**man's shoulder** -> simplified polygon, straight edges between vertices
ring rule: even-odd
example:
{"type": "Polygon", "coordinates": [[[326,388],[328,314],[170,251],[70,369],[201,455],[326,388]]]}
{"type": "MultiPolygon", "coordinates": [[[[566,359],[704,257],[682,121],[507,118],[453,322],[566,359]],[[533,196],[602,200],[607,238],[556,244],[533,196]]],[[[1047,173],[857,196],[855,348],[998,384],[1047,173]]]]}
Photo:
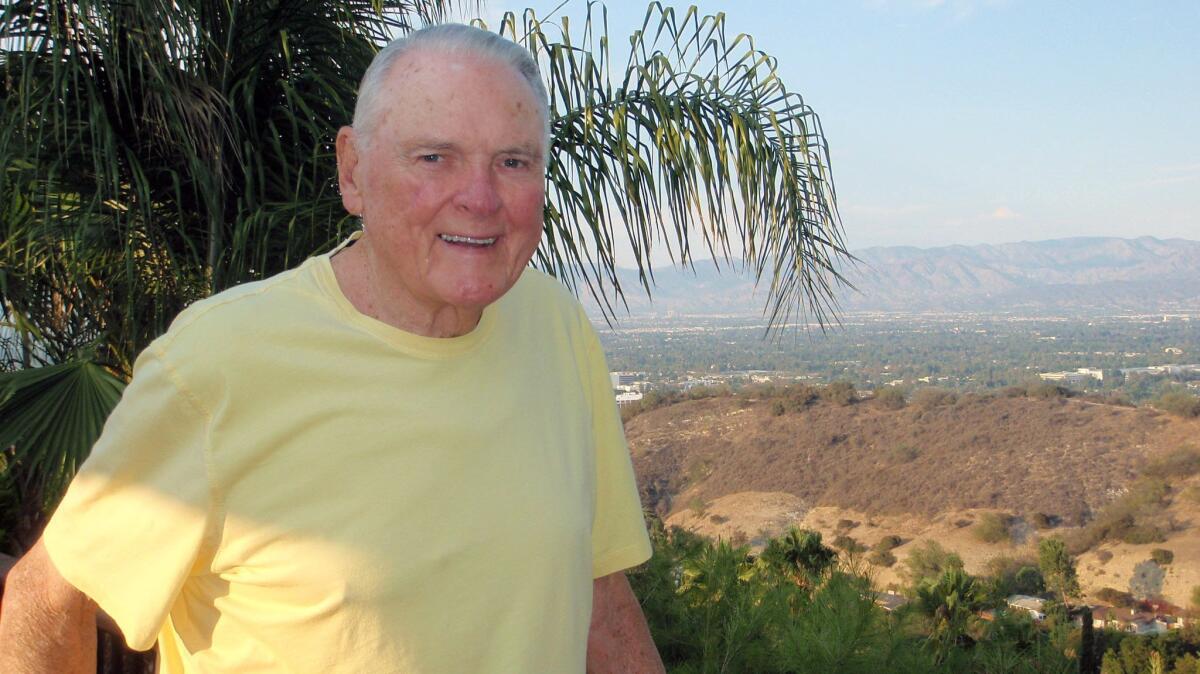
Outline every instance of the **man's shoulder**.
{"type": "Polygon", "coordinates": [[[240,284],[195,302],[180,312],[161,339],[163,345],[194,339],[218,338],[243,332],[256,326],[294,316],[300,306],[311,301],[316,295],[315,285],[307,278],[308,267],[315,262],[311,259],[299,266],[261,280],[240,284]]]}

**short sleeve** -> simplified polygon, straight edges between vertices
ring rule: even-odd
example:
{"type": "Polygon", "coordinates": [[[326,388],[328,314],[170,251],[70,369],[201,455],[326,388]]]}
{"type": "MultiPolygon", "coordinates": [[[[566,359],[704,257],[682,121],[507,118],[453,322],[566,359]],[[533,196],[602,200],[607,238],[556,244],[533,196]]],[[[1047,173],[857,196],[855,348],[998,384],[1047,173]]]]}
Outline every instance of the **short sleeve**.
{"type": "Polygon", "coordinates": [[[132,379],[89,456],[74,479],[46,529],[43,540],[55,568],[70,583],[93,599],[119,625],[130,647],[141,651],[151,648],[186,578],[190,575],[202,549],[212,519],[206,453],[208,418],[152,344],[137,360],[132,379]]]}
{"type": "Polygon", "coordinates": [[[584,317],[587,345],[587,374],[590,384],[596,468],[596,502],[591,539],[593,554],[593,578],[597,578],[638,565],[650,558],[652,552],[646,529],[629,451],[613,393],[607,365],[598,337],[584,317]]]}

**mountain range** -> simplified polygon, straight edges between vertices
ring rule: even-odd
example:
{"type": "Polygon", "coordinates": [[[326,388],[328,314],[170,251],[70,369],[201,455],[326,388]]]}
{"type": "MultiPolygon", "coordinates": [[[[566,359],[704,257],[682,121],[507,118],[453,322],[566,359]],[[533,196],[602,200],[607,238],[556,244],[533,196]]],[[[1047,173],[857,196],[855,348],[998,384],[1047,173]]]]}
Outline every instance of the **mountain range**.
{"type": "MultiPolygon", "coordinates": [[[[854,288],[840,288],[836,297],[843,311],[920,312],[970,311],[1012,313],[1094,310],[1146,313],[1200,310],[1200,241],[1182,239],[1082,237],[1044,241],[932,248],[898,247],[873,247],[852,252],[857,261],[841,266],[841,271],[854,288]]],[[[641,290],[636,271],[621,269],[617,272],[632,316],[697,315],[762,315],[770,279],[765,277],[757,288],[752,275],[734,265],[702,260],[689,268],[667,267],[655,268],[651,298],[641,290]]],[[[589,309],[599,312],[595,301],[589,299],[589,309]]]]}

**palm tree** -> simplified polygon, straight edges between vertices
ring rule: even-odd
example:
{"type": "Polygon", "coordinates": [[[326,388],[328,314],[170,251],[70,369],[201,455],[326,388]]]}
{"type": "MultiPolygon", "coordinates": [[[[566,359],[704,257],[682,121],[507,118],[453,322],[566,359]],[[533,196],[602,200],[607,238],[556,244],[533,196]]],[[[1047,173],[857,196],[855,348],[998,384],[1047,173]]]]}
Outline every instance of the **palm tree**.
{"type": "Polygon", "coordinates": [[[802,585],[813,586],[832,568],[837,559],[837,553],[832,549],[824,545],[819,532],[792,527],[781,537],[771,539],[758,558],[759,564],[782,573],[786,577],[802,585]]]}
{"type": "Polygon", "coordinates": [[[968,638],[968,630],[977,610],[981,609],[980,590],[975,579],[958,566],[947,567],[937,578],[928,579],[916,587],[915,605],[930,621],[930,631],[929,642],[939,658],[968,638]]]}
{"type": "MultiPolygon", "coordinates": [[[[52,501],[62,477],[72,474],[111,406],[51,406],[67,385],[112,389],[128,378],[136,355],[190,302],[233,285],[274,274],[335,243],[357,225],[340,209],[332,139],[351,116],[356,84],[376,50],[392,36],[446,16],[445,0],[239,0],[22,2],[9,3],[0,14],[0,79],[4,123],[0,129],[0,210],[4,212],[0,264],[3,323],[17,337],[0,341],[0,371],[81,361],[97,365],[86,378],[0,376],[0,448],[14,447],[0,482],[0,498],[11,492],[14,469],[52,501]]],[[[826,143],[816,114],[776,76],[774,62],[745,35],[727,38],[723,16],[702,16],[693,8],[681,13],[654,3],[631,38],[631,58],[613,78],[602,7],[577,30],[526,13],[506,15],[498,30],[528,47],[542,61],[553,106],[544,238],[533,262],[615,313],[624,295],[615,272],[615,232],[627,232],[645,291],[652,286],[649,252],[665,245],[674,259],[687,264],[698,249],[730,262],[734,254],[770,287],[767,311],[775,325],[797,311],[823,322],[835,315],[839,260],[846,259],[826,143]]]]}

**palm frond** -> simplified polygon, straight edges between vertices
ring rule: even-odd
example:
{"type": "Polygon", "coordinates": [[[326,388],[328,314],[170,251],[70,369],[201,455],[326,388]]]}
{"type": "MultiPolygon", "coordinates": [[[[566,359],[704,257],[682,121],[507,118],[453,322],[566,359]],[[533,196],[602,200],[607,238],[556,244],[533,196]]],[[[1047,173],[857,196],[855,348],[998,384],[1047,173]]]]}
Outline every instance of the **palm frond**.
{"type": "Polygon", "coordinates": [[[52,506],[89,452],[107,417],[117,403],[124,388],[123,382],[89,360],[79,359],[52,366],[0,373],[0,502],[5,502],[0,530],[22,532],[24,520],[39,521],[44,509],[52,506]]]}
{"type": "Polygon", "coordinates": [[[138,351],[163,330],[181,307],[212,292],[286,269],[313,252],[331,246],[351,225],[337,197],[333,143],[338,127],[349,121],[358,80],[379,46],[397,34],[444,17],[453,4],[447,0],[257,1],[234,2],[137,0],[122,3],[88,0],[64,3],[14,2],[0,10],[0,81],[4,124],[0,131],[0,197],[5,207],[22,209],[22,217],[6,219],[0,263],[3,304],[47,336],[51,362],[59,362],[88,343],[98,343],[101,362],[126,376],[138,351]]]}
{"type": "Polygon", "coordinates": [[[849,284],[838,270],[853,259],[844,245],[826,140],[816,113],[778,77],[775,60],[755,48],[749,35],[727,38],[723,15],[701,16],[694,6],[681,14],[654,2],[648,9],[642,28],[629,38],[631,53],[621,76],[612,78],[605,10],[591,7],[581,31],[573,33],[567,19],[545,24],[528,9],[520,18],[507,14],[501,30],[524,44],[541,59],[551,94],[552,136],[545,238],[535,263],[577,286],[580,279],[608,311],[624,294],[615,270],[616,232],[623,230],[630,243],[643,288],[649,293],[653,283],[650,253],[655,244],[665,245],[672,259],[690,265],[699,249],[719,261],[737,259],[761,281],[770,278],[767,310],[773,326],[786,322],[795,310],[824,324],[837,316],[836,286],[849,284]]]}

